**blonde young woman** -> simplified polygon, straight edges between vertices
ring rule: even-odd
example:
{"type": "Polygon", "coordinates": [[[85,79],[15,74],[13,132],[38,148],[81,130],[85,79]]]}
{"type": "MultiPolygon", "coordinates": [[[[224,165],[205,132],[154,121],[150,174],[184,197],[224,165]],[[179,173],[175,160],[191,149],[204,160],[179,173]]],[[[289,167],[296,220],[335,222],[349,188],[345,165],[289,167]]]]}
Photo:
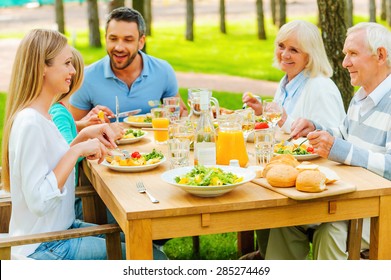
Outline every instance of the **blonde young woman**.
{"type": "MultiPolygon", "coordinates": [[[[101,162],[108,151],[106,147],[115,148],[114,134],[109,125],[105,124],[89,127],[81,131],[69,146],[51,120],[48,111],[54,97],[63,92],[68,92],[75,70],[72,64],[72,52],[65,37],[56,31],[36,29],[27,34],[18,48],[12,72],[6,109],[2,148],[2,176],[5,189],[11,192],[12,208],[9,232],[11,236],[47,232],[89,226],[88,224],[75,220],[74,205],[74,167],[78,158],[82,156],[101,162]]],[[[14,253],[37,259],[106,259],[105,239],[97,237],[86,237],[77,239],[51,242],[14,247],[12,249],[14,253]]]]}
{"type": "MultiPolygon", "coordinates": [[[[286,133],[290,133],[292,124],[296,119],[301,118],[311,119],[324,126],[329,127],[336,127],[342,122],[346,115],[343,104],[340,92],[335,84],[331,79],[333,71],[328,59],[320,33],[317,27],[313,24],[309,22],[301,20],[296,20],[283,25],[280,29],[275,40],[275,54],[273,66],[285,72],[273,99],[283,105],[283,114],[281,119],[278,123],[279,127],[286,133]]],[[[257,231],[258,240],[260,251],[255,252],[244,256],[243,259],[255,259],[264,258],[269,235],[269,229],[257,231]]],[[[257,115],[262,115],[262,104],[253,96],[245,93],[242,98],[243,102],[254,109],[257,115]]]]}
{"type": "MultiPolygon", "coordinates": [[[[295,20],[282,26],[277,35],[275,42],[275,49],[274,66],[285,72],[273,99],[283,105],[284,111],[283,116],[278,125],[288,134],[294,120],[300,117],[308,118],[326,126],[337,126],[346,116],[340,92],[335,84],[330,78],[333,72],[325,51],[324,45],[318,29],[314,24],[301,20],[295,20]]],[[[262,115],[262,104],[253,96],[246,93],[243,96],[243,102],[254,109],[257,115],[262,115]]]]}

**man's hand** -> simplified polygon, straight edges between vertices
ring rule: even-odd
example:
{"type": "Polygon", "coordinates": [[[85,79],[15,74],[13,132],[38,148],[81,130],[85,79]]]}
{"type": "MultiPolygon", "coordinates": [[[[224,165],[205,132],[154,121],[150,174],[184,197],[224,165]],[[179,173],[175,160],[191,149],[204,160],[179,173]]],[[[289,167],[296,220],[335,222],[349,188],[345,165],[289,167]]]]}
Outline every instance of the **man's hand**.
{"type": "Polygon", "coordinates": [[[335,138],[328,133],[329,132],[317,130],[312,132],[308,133],[307,137],[314,150],[315,153],[324,158],[328,158],[331,148],[334,144],[335,138]]]}
{"type": "Polygon", "coordinates": [[[303,118],[299,118],[292,123],[290,136],[294,138],[292,139],[296,139],[300,137],[307,137],[307,134],[315,130],[315,126],[312,122],[308,120],[303,118]]]}

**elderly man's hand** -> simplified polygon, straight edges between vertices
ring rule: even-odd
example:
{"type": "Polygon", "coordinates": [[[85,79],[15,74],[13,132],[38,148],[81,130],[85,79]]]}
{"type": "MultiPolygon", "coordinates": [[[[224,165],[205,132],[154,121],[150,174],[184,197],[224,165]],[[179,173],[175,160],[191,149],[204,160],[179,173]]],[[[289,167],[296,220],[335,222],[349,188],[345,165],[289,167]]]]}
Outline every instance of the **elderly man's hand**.
{"type": "Polygon", "coordinates": [[[315,153],[324,158],[328,158],[331,148],[332,147],[335,140],[336,139],[327,132],[328,131],[322,131],[319,130],[308,133],[307,137],[309,141],[309,143],[313,146],[314,150],[315,153]]]}
{"type": "Polygon", "coordinates": [[[315,128],[314,124],[310,121],[306,119],[302,118],[299,118],[292,123],[290,136],[294,138],[295,139],[302,137],[307,137],[307,134],[315,130],[315,128]]]}

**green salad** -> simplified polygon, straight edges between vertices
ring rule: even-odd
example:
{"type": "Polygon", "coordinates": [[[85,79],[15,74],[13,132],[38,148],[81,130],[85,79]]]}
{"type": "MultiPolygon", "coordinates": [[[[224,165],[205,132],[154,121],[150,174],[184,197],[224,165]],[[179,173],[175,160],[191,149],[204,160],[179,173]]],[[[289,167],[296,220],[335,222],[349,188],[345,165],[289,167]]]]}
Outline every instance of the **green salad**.
{"type": "Polygon", "coordinates": [[[124,131],[126,132],[125,133],[123,138],[135,138],[143,136],[145,134],[142,130],[138,129],[128,129],[124,131]]]}
{"type": "Polygon", "coordinates": [[[194,167],[191,171],[183,175],[175,177],[175,182],[179,184],[195,186],[218,186],[234,184],[238,183],[243,181],[243,177],[239,177],[231,172],[224,172],[221,168],[215,167],[207,167],[200,165],[194,167]]]}

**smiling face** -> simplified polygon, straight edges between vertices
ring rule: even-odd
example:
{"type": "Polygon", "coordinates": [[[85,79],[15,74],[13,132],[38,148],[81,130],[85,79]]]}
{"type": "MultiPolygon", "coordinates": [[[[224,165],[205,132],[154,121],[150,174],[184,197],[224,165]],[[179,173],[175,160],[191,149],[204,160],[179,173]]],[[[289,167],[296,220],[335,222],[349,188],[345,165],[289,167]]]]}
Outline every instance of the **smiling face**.
{"type": "Polygon", "coordinates": [[[372,53],[365,39],[366,37],[366,30],[359,30],[359,31],[352,33],[346,38],[343,50],[345,57],[343,61],[342,66],[348,70],[350,75],[351,83],[354,86],[362,86],[367,93],[370,93],[377,85],[376,77],[379,69],[379,65],[378,61],[377,56],[372,53]]]}
{"type": "Polygon", "coordinates": [[[276,58],[279,64],[281,70],[287,74],[289,82],[295,77],[304,69],[308,62],[308,54],[304,53],[299,47],[297,40],[292,36],[285,40],[278,43],[275,52],[276,58]]]}
{"type": "Polygon", "coordinates": [[[132,64],[138,53],[138,50],[143,48],[145,40],[145,35],[140,38],[137,23],[131,22],[111,20],[107,26],[106,37],[106,46],[107,52],[110,58],[111,64],[113,70],[122,70],[126,68],[132,64]]]}
{"type": "Polygon", "coordinates": [[[45,65],[44,76],[44,87],[48,92],[52,92],[55,94],[59,94],[63,93],[68,92],[71,84],[72,78],[76,72],[74,67],[72,64],[72,57],[73,57],[71,49],[69,45],[66,45],[56,57],[52,61],[51,59],[50,65],[45,65]]]}

